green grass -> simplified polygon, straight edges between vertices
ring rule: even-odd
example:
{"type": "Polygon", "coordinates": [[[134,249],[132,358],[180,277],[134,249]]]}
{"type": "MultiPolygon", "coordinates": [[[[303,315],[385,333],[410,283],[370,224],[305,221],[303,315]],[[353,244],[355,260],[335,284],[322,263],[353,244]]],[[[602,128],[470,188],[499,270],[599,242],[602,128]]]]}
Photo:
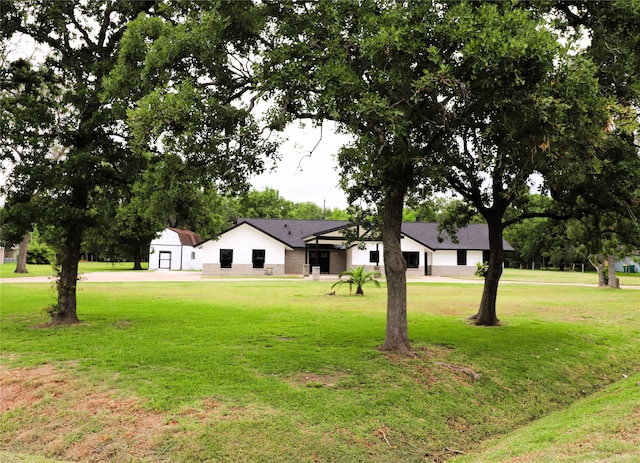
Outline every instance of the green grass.
{"type": "Polygon", "coordinates": [[[1,422],[0,449],[70,460],[77,446],[99,436],[104,450],[111,443],[109,461],[243,461],[404,462],[443,461],[456,455],[455,451],[474,452],[484,441],[561,410],[615,382],[640,371],[640,315],[637,290],[617,291],[587,287],[546,286],[511,283],[500,288],[498,314],[503,323],[499,328],[480,328],[467,324],[464,318],[476,311],[482,288],[473,284],[408,284],[409,336],[418,356],[409,358],[378,352],[385,333],[385,290],[365,286],[365,297],[348,296],[347,290],[329,297],[330,281],[219,281],[186,283],[130,283],[108,284],[81,282],[78,296],[81,325],[55,328],[40,326],[48,320],[41,308],[55,299],[48,284],[3,284],[0,298],[3,364],[11,370],[52,365],[64,375],[60,382],[74,386],[62,389],[30,380],[36,390],[34,404],[5,413],[1,422]],[[143,454],[131,451],[132,437],[108,427],[111,414],[98,420],[75,407],[95,391],[102,391],[112,400],[140,400],[140,407],[124,423],[136,423],[141,416],[160,417],[163,424],[143,454]],[[26,429],[58,429],[53,424],[65,422],[64,440],[29,435],[26,429]]]}
{"type": "MultiPolygon", "coordinates": [[[[35,276],[52,276],[56,273],[51,265],[45,265],[27,264],[27,274],[19,274],[15,273],[16,263],[7,263],[0,265],[0,278],[28,277],[35,276]]],[[[133,262],[95,262],[81,261],[79,264],[79,272],[83,273],[103,271],[115,271],[132,270],[133,266],[133,262]]],[[[147,263],[142,263],[143,269],[146,269],[148,265],[147,263]]]]}
{"type": "MultiPolygon", "coordinates": [[[[566,271],[540,270],[529,270],[513,269],[505,268],[503,274],[501,281],[518,281],[523,282],[556,283],[579,284],[598,285],[598,277],[595,271],[586,272],[566,271]]],[[[635,273],[631,274],[618,272],[616,275],[620,280],[620,285],[640,286],[640,273],[635,273]]]]}
{"type": "Polygon", "coordinates": [[[603,461],[616,462],[640,462],[640,404],[638,400],[640,384],[640,374],[636,374],[564,409],[553,413],[519,429],[499,439],[493,439],[483,445],[485,450],[469,456],[455,459],[451,463],[474,463],[511,461],[518,457],[518,461],[537,462],[599,462],[603,461]]]}

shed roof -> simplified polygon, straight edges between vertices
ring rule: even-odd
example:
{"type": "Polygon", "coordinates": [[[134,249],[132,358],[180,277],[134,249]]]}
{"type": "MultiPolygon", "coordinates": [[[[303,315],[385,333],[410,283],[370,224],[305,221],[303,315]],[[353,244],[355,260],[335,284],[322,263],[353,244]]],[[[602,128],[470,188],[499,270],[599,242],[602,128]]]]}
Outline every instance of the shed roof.
{"type": "Polygon", "coordinates": [[[186,246],[194,246],[202,242],[202,238],[194,232],[183,228],[177,228],[169,227],[169,231],[170,230],[178,234],[180,241],[181,245],[186,246]]]}

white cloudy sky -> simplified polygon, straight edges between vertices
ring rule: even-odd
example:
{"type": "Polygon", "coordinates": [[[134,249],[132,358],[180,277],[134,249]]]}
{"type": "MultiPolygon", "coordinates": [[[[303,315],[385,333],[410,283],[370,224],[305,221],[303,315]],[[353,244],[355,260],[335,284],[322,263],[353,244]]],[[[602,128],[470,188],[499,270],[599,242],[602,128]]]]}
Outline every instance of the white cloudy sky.
{"type": "Polygon", "coordinates": [[[349,136],[335,133],[330,124],[325,123],[321,133],[320,128],[313,127],[309,124],[301,127],[295,123],[284,132],[289,140],[281,148],[282,159],[278,162],[274,171],[257,176],[252,179],[252,184],[255,189],[261,190],[267,187],[273,188],[279,191],[281,197],[294,202],[313,202],[328,209],[339,208],[344,209],[348,206],[345,195],[338,186],[339,175],[337,171],[337,162],[335,156],[341,146],[349,141],[349,136]]]}

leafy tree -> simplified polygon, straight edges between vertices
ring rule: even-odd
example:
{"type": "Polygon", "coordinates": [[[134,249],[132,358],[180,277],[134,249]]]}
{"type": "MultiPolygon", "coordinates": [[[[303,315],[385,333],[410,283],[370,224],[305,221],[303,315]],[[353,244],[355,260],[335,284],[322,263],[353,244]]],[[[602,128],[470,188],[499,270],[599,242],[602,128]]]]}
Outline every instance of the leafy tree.
{"type": "Polygon", "coordinates": [[[280,196],[278,190],[266,187],[262,191],[252,190],[239,198],[237,210],[239,217],[256,218],[287,218],[292,217],[294,203],[280,196]]]}
{"type": "Polygon", "coordinates": [[[131,172],[137,170],[137,157],[130,154],[112,109],[101,102],[99,97],[105,76],[113,65],[118,44],[128,20],[154,8],[154,2],[126,2],[89,0],[85,2],[59,1],[46,1],[38,3],[17,1],[3,2],[3,42],[16,32],[45,47],[48,52],[43,64],[36,66],[22,59],[4,61],[14,92],[2,94],[3,118],[7,118],[10,130],[3,132],[3,147],[18,146],[24,150],[14,158],[7,148],[2,151],[3,159],[10,158],[13,165],[8,180],[7,207],[11,212],[7,219],[24,233],[35,223],[41,229],[53,227],[50,244],[57,250],[61,266],[58,281],[58,302],[52,320],[54,324],[76,323],[76,287],[82,238],[87,230],[96,226],[93,206],[101,196],[117,198],[121,185],[127,183],[131,172]],[[38,80],[25,83],[25,77],[43,76],[38,80]],[[32,100],[34,105],[21,103],[32,100]],[[18,97],[18,104],[11,104],[18,97]]]}
{"type": "MultiPolygon", "coordinates": [[[[265,62],[264,80],[275,89],[280,110],[274,111],[275,122],[304,117],[333,120],[357,137],[351,145],[344,147],[338,157],[343,173],[342,185],[352,202],[358,199],[372,206],[372,213],[380,216],[388,287],[386,337],[382,348],[409,352],[406,317],[406,266],[400,250],[400,230],[404,202],[407,197],[430,195],[432,188],[453,189],[487,220],[492,251],[482,299],[475,323],[486,325],[496,324],[495,304],[503,260],[502,231],[512,217],[504,218],[509,205],[525,206],[531,176],[552,165],[559,170],[575,161],[576,150],[586,141],[600,138],[609,115],[604,110],[606,101],[600,98],[592,64],[561,45],[542,15],[519,4],[490,2],[391,2],[370,0],[362,2],[278,3],[274,8],[274,34],[268,41],[272,48],[265,62]]],[[[463,217],[469,221],[474,211],[468,210],[463,217]]]]}
{"type": "Polygon", "coordinates": [[[380,283],[376,278],[380,277],[380,272],[371,271],[367,272],[364,270],[364,266],[360,266],[341,272],[338,277],[339,281],[333,284],[332,289],[348,283],[350,295],[353,286],[356,286],[356,295],[364,295],[362,287],[369,282],[373,283],[376,287],[380,287],[380,283]],[[342,279],[345,275],[348,279],[342,279]]]}
{"type": "Polygon", "coordinates": [[[277,143],[268,139],[251,113],[253,106],[253,77],[250,64],[255,51],[257,35],[261,28],[260,9],[251,2],[189,2],[164,4],[165,17],[142,15],[132,22],[123,37],[117,65],[111,73],[106,86],[105,99],[126,113],[134,150],[149,160],[149,171],[137,179],[128,201],[119,208],[118,217],[127,222],[136,217],[149,224],[146,233],[140,234],[137,228],[123,227],[128,235],[140,242],[140,248],[146,247],[153,236],[167,226],[184,226],[208,237],[214,237],[233,222],[242,204],[230,195],[249,195],[248,176],[264,170],[264,158],[275,155],[277,143]]]}
{"type": "MultiPolygon", "coordinates": [[[[596,159],[595,148],[605,140],[604,128],[610,115],[609,109],[611,102],[601,96],[595,74],[596,69],[587,58],[560,45],[558,37],[547,27],[544,19],[528,9],[513,8],[506,4],[484,3],[462,3],[451,8],[448,12],[459,18],[452,27],[451,36],[460,55],[452,67],[452,78],[464,83],[464,89],[452,103],[463,117],[454,130],[461,141],[436,157],[448,187],[454,190],[480,213],[488,224],[491,250],[483,294],[478,313],[472,317],[478,325],[494,325],[498,323],[495,307],[504,254],[502,242],[504,228],[529,216],[539,215],[538,205],[530,202],[531,178],[538,173],[561,173],[554,178],[562,182],[567,172],[576,162],[592,166],[596,159]]],[[[467,221],[464,215],[455,225],[464,225],[467,221]]]]}
{"type": "Polygon", "coordinates": [[[437,89],[442,81],[436,77],[419,91],[415,84],[427,73],[438,77],[440,69],[435,45],[438,40],[435,27],[440,21],[440,10],[431,2],[400,3],[368,0],[363,2],[320,2],[303,4],[298,2],[268,2],[273,20],[265,40],[268,48],[262,69],[266,95],[274,98],[278,105],[272,112],[274,126],[279,127],[296,118],[332,119],[345,130],[356,135],[356,140],[340,152],[339,159],[343,173],[343,185],[351,204],[357,200],[370,205],[372,213],[381,217],[385,270],[388,284],[386,336],[382,349],[410,352],[406,313],[406,264],[400,249],[400,231],[405,196],[432,167],[428,162],[421,162],[425,154],[441,143],[446,121],[437,89]]]}
{"type": "Polygon", "coordinates": [[[3,62],[3,72],[13,82],[19,68],[28,77],[40,74],[43,79],[32,86],[17,82],[14,94],[2,94],[3,121],[7,116],[11,130],[3,133],[3,160],[11,156],[8,146],[28,146],[28,153],[15,160],[8,184],[7,209],[12,210],[11,221],[24,233],[33,222],[51,229],[50,243],[58,250],[61,265],[58,283],[58,300],[52,323],[77,323],[76,290],[78,266],[83,239],[89,230],[99,230],[104,224],[106,203],[112,211],[113,202],[131,196],[131,185],[138,181],[152,159],[161,154],[177,157],[193,169],[202,185],[221,190],[230,185],[243,189],[249,173],[260,171],[262,163],[257,153],[271,153],[274,143],[265,143],[241,98],[250,86],[240,55],[249,56],[251,35],[259,23],[250,2],[196,2],[89,0],[81,2],[48,0],[38,3],[17,1],[3,2],[3,41],[15,32],[30,37],[50,50],[42,67],[35,67],[23,61],[3,62]],[[23,117],[25,105],[10,105],[14,98],[46,98],[46,103],[35,106],[47,117],[23,117]],[[57,160],[51,154],[59,146],[62,154],[57,160]]]}
{"type": "Polygon", "coordinates": [[[292,218],[306,220],[320,220],[324,219],[325,212],[322,207],[312,202],[305,202],[301,203],[294,203],[291,213],[292,218]]]}
{"type": "MultiPolygon", "coordinates": [[[[24,171],[40,156],[47,156],[53,152],[48,143],[52,136],[50,126],[56,118],[53,109],[58,96],[53,73],[47,68],[34,69],[27,59],[10,60],[11,56],[16,55],[16,51],[9,47],[8,42],[14,26],[10,14],[2,18],[2,27],[0,27],[0,51],[2,62],[0,69],[0,147],[0,170],[5,177],[15,170],[15,181],[11,181],[0,191],[0,195],[17,194],[17,189],[24,188],[22,195],[26,198],[36,195],[37,191],[34,185],[29,185],[24,171]]],[[[9,246],[20,243],[15,273],[27,273],[27,250],[29,242],[30,232],[33,228],[33,207],[23,201],[9,202],[2,212],[2,241],[9,246]]]]}
{"type": "Polygon", "coordinates": [[[640,157],[637,135],[639,117],[640,91],[640,24],[637,20],[640,14],[640,0],[604,2],[554,2],[555,11],[564,19],[566,31],[579,36],[588,35],[590,40],[585,52],[597,66],[597,74],[600,92],[612,98],[618,111],[612,113],[606,127],[608,143],[598,146],[594,163],[578,163],[574,165],[572,174],[565,176],[564,181],[551,184],[549,189],[554,198],[562,203],[574,205],[579,211],[573,231],[583,238],[583,243],[599,272],[599,283],[603,285],[602,264],[604,260],[609,262],[609,286],[617,287],[613,263],[617,254],[627,252],[630,246],[637,249],[640,226],[638,219],[640,199],[640,157]]]}

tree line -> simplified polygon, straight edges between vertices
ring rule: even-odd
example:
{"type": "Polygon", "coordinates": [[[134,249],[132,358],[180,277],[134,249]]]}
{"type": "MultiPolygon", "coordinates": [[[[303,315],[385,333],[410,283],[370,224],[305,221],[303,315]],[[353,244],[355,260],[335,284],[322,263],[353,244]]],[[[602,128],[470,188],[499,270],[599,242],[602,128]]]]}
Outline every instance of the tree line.
{"type": "Polygon", "coordinates": [[[352,220],[368,220],[381,229],[387,283],[387,329],[383,349],[411,352],[407,331],[405,262],[399,246],[404,207],[447,193],[461,199],[441,225],[450,235],[478,214],[488,225],[491,249],[482,299],[473,320],[479,325],[497,325],[496,302],[504,257],[503,232],[527,219],[545,217],[579,224],[592,249],[605,254],[611,240],[627,244],[638,236],[640,174],[637,137],[640,63],[640,1],[546,1],[542,2],[345,0],[336,2],[273,1],[187,2],[176,0],[122,1],[47,1],[36,3],[14,0],[2,2],[1,130],[3,166],[9,166],[3,227],[16,239],[35,227],[48,231],[61,263],[54,323],[77,323],[75,295],[78,262],[84,240],[107,236],[111,227],[132,243],[157,225],[149,207],[173,213],[248,191],[248,178],[279,158],[279,133],[294,120],[333,121],[354,139],[337,153],[342,186],[350,202],[365,210],[350,210],[352,220]],[[41,63],[9,53],[15,36],[29,37],[48,51],[41,63]]]}

